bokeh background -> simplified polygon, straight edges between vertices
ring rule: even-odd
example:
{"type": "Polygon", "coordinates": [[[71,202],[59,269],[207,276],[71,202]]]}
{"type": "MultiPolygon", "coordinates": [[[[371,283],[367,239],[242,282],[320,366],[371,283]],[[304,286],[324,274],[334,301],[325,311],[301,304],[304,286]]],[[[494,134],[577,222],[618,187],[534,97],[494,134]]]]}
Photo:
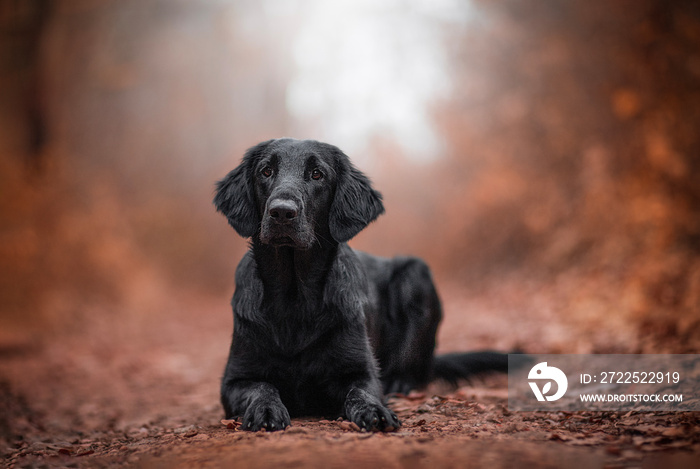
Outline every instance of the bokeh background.
{"type": "MultiPolygon", "coordinates": [[[[78,382],[106,369],[132,384],[110,384],[114,396],[154,389],[144,377],[157,367],[162,385],[170,372],[183,396],[199,393],[216,401],[216,380],[224,361],[231,324],[230,299],[235,266],[247,247],[211,205],[214,183],[237,164],[245,149],[266,138],[289,136],[327,141],[344,149],[384,195],[387,213],[350,244],[379,255],[412,254],[424,257],[432,267],[445,304],[446,321],[440,336],[441,351],[487,347],[541,352],[699,352],[700,343],[700,2],[689,0],[536,1],[372,0],[1,0],[0,11],[0,359],[17,389],[32,388],[32,379],[17,376],[29,372],[32,354],[56,357],[57,380],[75,378],[74,393],[80,394],[78,382]]],[[[92,407],[79,414],[82,419],[107,418],[92,407]]]]}

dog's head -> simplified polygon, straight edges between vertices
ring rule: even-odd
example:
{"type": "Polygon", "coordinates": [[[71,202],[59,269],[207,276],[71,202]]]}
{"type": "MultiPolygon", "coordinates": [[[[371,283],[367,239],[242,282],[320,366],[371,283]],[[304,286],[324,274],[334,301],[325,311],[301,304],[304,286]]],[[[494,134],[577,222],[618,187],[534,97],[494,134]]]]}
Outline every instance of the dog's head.
{"type": "Polygon", "coordinates": [[[311,140],[298,140],[286,138],[262,142],[247,151],[240,165],[218,182],[214,203],[218,211],[224,214],[233,228],[243,237],[257,236],[263,244],[308,249],[321,240],[341,242],[348,241],[384,211],[381,195],[373,189],[367,177],[353,166],[346,155],[335,146],[311,140]]]}

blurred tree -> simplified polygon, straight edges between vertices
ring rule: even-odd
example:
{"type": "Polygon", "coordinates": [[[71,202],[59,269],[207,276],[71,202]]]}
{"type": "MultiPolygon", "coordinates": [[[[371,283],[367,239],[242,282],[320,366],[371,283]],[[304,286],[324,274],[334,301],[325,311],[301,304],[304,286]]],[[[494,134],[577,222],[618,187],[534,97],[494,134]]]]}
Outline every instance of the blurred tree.
{"type": "Polygon", "coordinates": [[[454,248],[441,257],[450,270],[474,280],[488,271],[500,274],[514,268],[524,269],[530,277],[577,271],[589,276],[603,270],[607,287],[618,292],[601,316],[613,311],[628,313],[645,323],[671,322],[676,328],[700,337],[700,133],[700,4],[691,1],[523,2],[508,1],[480,3],[485,20],[469,30],[455,31],[452,42],[455,89],[453,98],[437,112],[451,153],[438,169],[440,186],[446,188],[435,204],[434,223],[445,222],[444,243],[454,248]]]}
{"type": "MultiPolygon", "coordinates": [[[[0,266],[0,318],[28,322],[34,316],[26,310],[34,311],[38,306],[35,283],[25,280],[33,278],[40,283],[44,278],[38,257],[40,250],[34,224],[39,196],[26,182],[36,178],[43,168],[42,149],[46,139],[46,126],[41,93],[41,76],[40,43],[50,5],[45,0],[30,0],[24,1],[0,0],[0,266]]],[[[13,336],[14,331],[0,326],[0,348],[18,343],[13,336]]]]}

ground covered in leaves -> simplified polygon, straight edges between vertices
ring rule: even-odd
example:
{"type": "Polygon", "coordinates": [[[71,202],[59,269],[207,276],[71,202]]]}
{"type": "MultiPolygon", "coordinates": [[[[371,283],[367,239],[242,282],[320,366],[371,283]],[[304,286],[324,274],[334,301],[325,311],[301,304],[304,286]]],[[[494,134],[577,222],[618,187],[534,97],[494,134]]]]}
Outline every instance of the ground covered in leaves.
{"type": "MultiPolygon", "coordinates": [[[[223,421],[218,399],[218,381],[227,352],[231,321],[225,298],[174,298],[168,314],[128,314],[118,317],[98,313],[53,336],[30,334],[4,346],[0,363],[0,450],[6,467],[226,467],[339,467],[363,465],[371,467],[696,467],[700,459],[700,429],[698,413],[646,412],[510,412],[507,407],[507,377],[493,375],[452,389],[438,383],[425,390],[405,396],[391,396],[389,403],[404,425],[394,433],[358,433],[348,422],[297,418],[285,432],[251,433],[239,430],[236,421],[223,421]]],[[[468,300],[450,291],[445,297],[447,315],[440,336],[441,351],[492,346],[505,350],[518,346],[528,351],[557,350],[557,344],[537,329],[547,308],[535,308],[539,313],[476,300],[468,300]],[[527,341],[525,337],[539,337],[539,341],[527,341]],[[519,317],[518,328],[511,327],[519,317]]],[[[568,334],[583,343],[585,338],[554,320],[550,334],[565,342],[568,334]]]]}

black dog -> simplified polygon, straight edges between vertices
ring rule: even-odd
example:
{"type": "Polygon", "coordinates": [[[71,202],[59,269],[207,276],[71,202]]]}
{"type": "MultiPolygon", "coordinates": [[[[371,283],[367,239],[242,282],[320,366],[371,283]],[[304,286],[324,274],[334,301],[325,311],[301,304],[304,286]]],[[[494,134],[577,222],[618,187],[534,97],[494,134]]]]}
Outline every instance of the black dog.
{"type": "Polygon", "coordinates": [[[248,150],[241,164],[218,183],[214,204],[241,236],[252,238],[251,247],[236,270],[236,288],[232,302],[235,317],[233,339],[221,389],[221,399],[227,418],[242,416],[245,430],[280,430],[290,425],[290,415],[344,416],[363,429],[388,431],[401,426],[396,415],[383,404],[383,393],[407,392],[438,377],[453,382],[478,372],[507,369],[507,356],[494,352],[434,356],[435,337],[442,310],[428,267],[418,258],[383,259],[353,250],[345,243],[384,212],[381,196],[338,148],[318,141],[284,139],[266,141],[248,150]]]}

